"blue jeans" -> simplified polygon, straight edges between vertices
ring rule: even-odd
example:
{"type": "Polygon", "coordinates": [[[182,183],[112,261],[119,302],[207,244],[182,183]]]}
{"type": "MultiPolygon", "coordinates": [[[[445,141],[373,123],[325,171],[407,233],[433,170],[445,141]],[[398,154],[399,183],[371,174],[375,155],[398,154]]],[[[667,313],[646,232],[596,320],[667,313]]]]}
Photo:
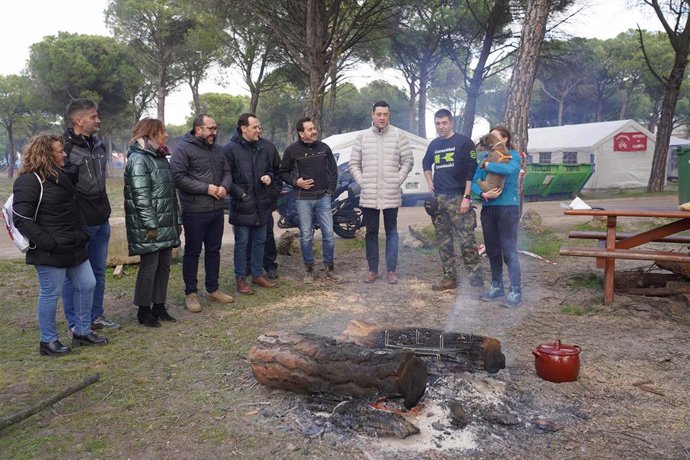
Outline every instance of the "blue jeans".
{"type": "Polygon", "coordinates": [[[88,260],[79,265],[67,268],[61,268],[43,265],[35,265],[40,287],[38,302],[38,320],[42,342],[51,342],[58,339],[56,324],[56,314],[58,298],[66,280],[69,280],[72,291],[73,307],[72,312],[74,316],[75,324],[73,325],[75,334],[84,335],[91,333],[92,307],[94,291],[97,283],[88,260]]]}
{"type": "MultiPolygon", "coordinates": [[[[361,208],[363,213],[363,222],[366,227],[365,242],[367,260],[370,272],[378,273],[379,257],[379,243],[378,239],[380,212],[378,209],[370,208],[361,208]]],[[[391,272],[395,272],[397,267],[398,251],[398,239],[397,222],[398,208],[382,209],[386,241],[385,252],[387,271],[391,272]]]]}
{"type": "MultiPolygon", "coordinates": [[[[102,224],[88,227],[91,238],[87,244],[87,252],[92,271],[96,281],[96,285],[93,295],[93,305],[91,309],[92,321],[104,314],[104,300],[106,268],[109,240],[110,240],[111,228],[108,221],[102,224]]],[[[75,290],[71,283],[71,280],[67,276],[62,291],[62,295],[63,305],[68,327],[71,329],[75,327],[75,290]]]]}
{"type": "Polygon", "coordinates": [[[217,291],[219,287],[220,253],[224,228],[224,216],[222,208],[212,212],[183,212],[182,216],[184,231],[185,243],[183,259],[183,278],[185,285],[185,295],[197,292],[197,285],[198,265],[202,247],[204,247],[205,279],[205,286],[208,293],[217,291]]]}
{"type": "Polygon", "coordinates": [[[300,230],[300,246],[304,263],[308,265],[314,265],[313,244],[313,217],[315,216],[321,230],[323,243],[323,257],[325,265],[332,265],[334,260],[334,244],[333,217],[331,211],[331,196],[325,196],[315,200],[295,200],[297,210],[300,230]]]}
{"type": "Polygon", "coordinates": [[[486,252],[490,263],[492,282],[503,284],[503,263],[507,266],[510,283],[511,287],[521,287],[521,270],[518,257],[517,242],[519,214],[519,206],[492,205],[482,207],[480,216],[486,252]]]}
{"type": "Polygon", "coordinates": [[[247,247],[251,235],[251,264],[250,262],[251,275],[255,277],[262,276],[263,272],[263,260],[265,243],[267,231],[267,224],[259,226],[233,226],[234,234],[234,268],[236,279],[247,275],[246,271],[247,261],[247,247]]]}

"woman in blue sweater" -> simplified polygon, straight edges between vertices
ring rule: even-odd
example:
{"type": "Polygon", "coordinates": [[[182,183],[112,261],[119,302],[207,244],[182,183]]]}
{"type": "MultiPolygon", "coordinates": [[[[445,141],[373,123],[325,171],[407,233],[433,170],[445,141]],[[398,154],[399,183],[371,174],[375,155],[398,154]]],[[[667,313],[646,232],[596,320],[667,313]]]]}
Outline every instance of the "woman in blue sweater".
{"type": "Polygon", "coordinates": [[[506,296],[502,305],[506,307],[516,307],[522,304],[521,287],[521,272],[518,258],[517,245],[517,230],[519,218],[519,209],[520,199],[518,186],[520,167],[520,154],[513,146],[510,139],[510,133],[504,126],[497,126],[490,131],[504,142],[509,150],[512,157],[508,163],[484,163],[485,155],[478,158],[479,164],[474,176],[472,184],[472,192],[482,199],[482,207],[480,217],[486,251],[490,264],[492,281],[489,290],[479,298],[484,301],[490,301],[506,296]],[[482,192],[478,184],[477,180],[486,180],[487,173],[494,173],[505,177],[503,188],[497,188],[482,192]],[[503,281],[503,263],[507,266],[510,283],[510,289],[505,296],[503,281]]]}

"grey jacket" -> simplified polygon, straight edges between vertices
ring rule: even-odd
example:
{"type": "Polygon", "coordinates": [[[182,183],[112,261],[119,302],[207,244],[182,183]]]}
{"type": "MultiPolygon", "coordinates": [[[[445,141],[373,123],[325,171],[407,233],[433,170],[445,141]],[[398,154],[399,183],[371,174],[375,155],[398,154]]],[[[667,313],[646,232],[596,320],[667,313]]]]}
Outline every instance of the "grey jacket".
{"type": "Polygon", "coordinates": [[[178,191],[180,206],[183,212],[210,212],[226,208],[226,200],[219,200],[207,194],[209,183],[218,186],[223,186],[229,193],[232,185],[232,178],[221,146],[216,144],[208,146],[190,132],[186,134],[182,140],[174,149],[171,156],[170,164],[178,191]]]}
{"type": "Polygon", "coordinates": [[[401,192],[401,185],[412,169],[414,164],[414,159],[409,140],[405,132],[391,125],[381,130],[373,126],[358,133],[353,146],[349,167],[354,179],[361,186],[360,205],[367,208],[384,209],[400,207],[402,203],[401,192]]]}

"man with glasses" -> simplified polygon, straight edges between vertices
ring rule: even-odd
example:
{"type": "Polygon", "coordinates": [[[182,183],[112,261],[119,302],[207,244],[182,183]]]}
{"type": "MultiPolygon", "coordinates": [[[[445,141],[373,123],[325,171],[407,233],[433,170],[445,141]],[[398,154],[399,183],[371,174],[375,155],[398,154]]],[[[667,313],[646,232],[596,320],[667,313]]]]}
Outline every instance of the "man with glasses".
{"type": "Polygon", "coordinates": [[[204,245],[205,279],[207,299],[222,303],[231,303],[233,298],[219,290],[220,252],[224,227],[224,215],[225,199],[232,184],[231,174],[220,146],[215,144],[218,132],[215,120],[206,114],[199,114],[194,118],[192,131],[187,133],[173,151],[170,162],[178,192],[182,214],[185,243],[183,261],[183,277],[185,285],[185,306],[191,312],[201,312],[202,308],[197,296],[197,279],[199,256],[204,245]]]}

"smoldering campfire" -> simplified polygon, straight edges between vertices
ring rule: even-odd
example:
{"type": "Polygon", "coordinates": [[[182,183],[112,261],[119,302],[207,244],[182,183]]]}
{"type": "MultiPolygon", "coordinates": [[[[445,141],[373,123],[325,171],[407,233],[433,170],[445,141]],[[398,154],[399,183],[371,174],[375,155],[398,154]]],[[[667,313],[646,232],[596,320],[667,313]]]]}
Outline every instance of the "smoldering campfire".
{"type": "MultiPolygon", "coordinates": [[[[248,355],[256,381],[264,385],[309,395],[302,402],[319,419],[307,435],[321,434],[328,425],[377,437],[394,437],[401,438],[420,433],[420,428],[409,419],[420,419],[425,410],[427,419],[433,419],[433,407],[444,406],[444,412],[431,421],[431,430],[463,430],[470,422],[469,406],[441,388],[451,380],[457,384],[459,378],[469,382],[474,373],[495,374],[506,367],[499,340],[491,337],[419,328],[391,328],[356,320],[351,322],[340,337],[332,338],[315,335],[284,332],[268,332],[260,336],[248,355]]],[[[492,422],[508,425],[517,423],[515,415],[488,411],[492,422]]]]}

